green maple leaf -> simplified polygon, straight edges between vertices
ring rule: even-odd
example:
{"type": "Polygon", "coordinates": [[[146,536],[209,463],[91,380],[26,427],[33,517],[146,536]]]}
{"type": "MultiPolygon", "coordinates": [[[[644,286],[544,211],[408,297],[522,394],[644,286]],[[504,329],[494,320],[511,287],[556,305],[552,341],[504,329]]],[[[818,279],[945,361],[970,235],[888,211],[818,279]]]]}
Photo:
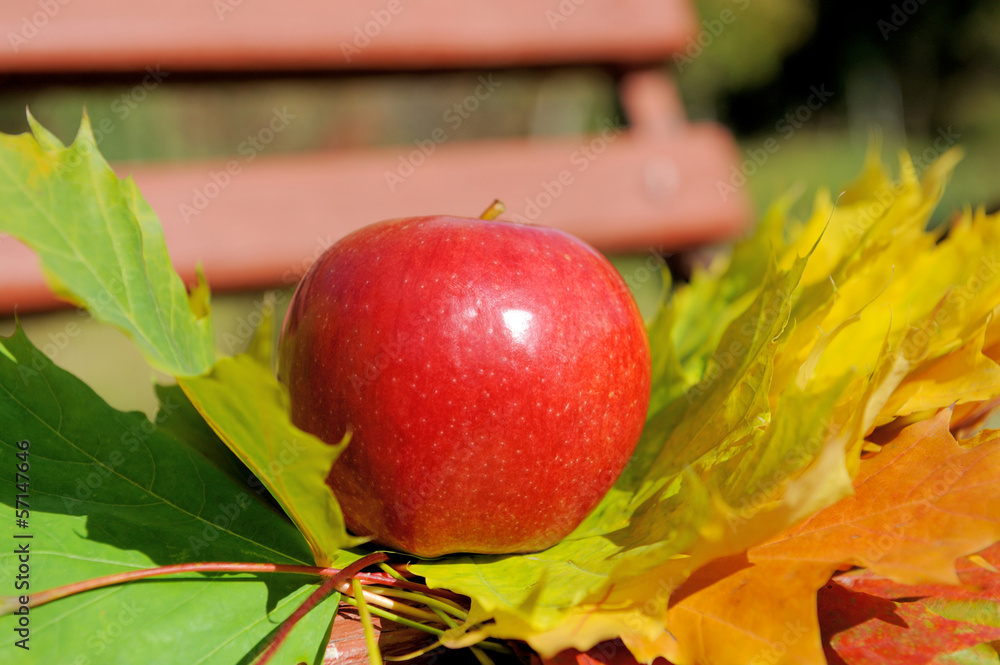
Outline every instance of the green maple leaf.
{"type": "Polygon", "coordinates": [[[214,361],[211,321],[208,315],[208,289],[202,282],[189,296],[169,260],[159,221],[131,179],[119,180],[98,152],[91,126],[85,117],[75,142],[68,148],[28,115],[34,135],[0,135],[0,231],[23,241],[37,253],[47,278],[56,292],[88,308],[97,319],[118,327],[136,343],[152,366],[173,375],[190,376],[205,373],[214,361]]]}
{"type": "MultiPolygon", "coordinates": [[[[159,566],[208,560],[312,565],[312,554],[298,529],[244,486],[230,479],[192,448],[154,426],[142,414],[117,412],[73,376],[55,366],[19,331],[1,342],[6,352],[0,359],[0,464],[13,474],[21,441],[29,441],[28,527],[20,530],[10,518],[4,527],[7,543],[26,542],[30,545],[29,593],[109,574],[159,566]],[[30,541],[13,539],[13,535],[31,534],[30,541]]],[[[23,663],[174,663],[237,664],[259,651],[275,628],[317,585],[312,579],[295,575],[189,574],[91,591],[30,610],[30,651],[13,646],[19,616],[0,616],[0,629],[9,637],[0,644],[0,661],[23,663]]],[[[295,629],[278,658],[288,664],[322,661],[323,639],[338,603],[332,598],[295,629]]],[[[10,546],[0,554],[0,570],[5,573],[4,593],[12,592],[19,559],[10,546]]],[[[0,501],[13,516],[17,490],[12,482],[0,483],[0,501]]],[[[167,421],[183,415],[166,401],[167,421]]]]}

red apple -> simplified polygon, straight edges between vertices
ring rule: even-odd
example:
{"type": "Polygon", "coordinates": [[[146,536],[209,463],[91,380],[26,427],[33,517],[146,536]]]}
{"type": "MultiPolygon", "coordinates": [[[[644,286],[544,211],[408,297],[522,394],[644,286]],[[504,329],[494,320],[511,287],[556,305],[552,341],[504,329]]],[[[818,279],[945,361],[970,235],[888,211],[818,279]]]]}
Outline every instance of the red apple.
{"type": "Polygon", "coordinates": [[[650,354],[643,321],[625,282],[601,253],[559,230],[502,221],[436,216],[383,221],[358,230],[330,247],[307,272],[293,297],[281,335],[278,376],[289,387],[293,423],[328,442],[339,442],[350,426],[353,438],[327,477],[353,533],[372,536],[377,543],[428,558],[454,552],[507,553],[541,550],[565,538],[601,500],[625,467],[643,427],[650,393],[650,354]]]}

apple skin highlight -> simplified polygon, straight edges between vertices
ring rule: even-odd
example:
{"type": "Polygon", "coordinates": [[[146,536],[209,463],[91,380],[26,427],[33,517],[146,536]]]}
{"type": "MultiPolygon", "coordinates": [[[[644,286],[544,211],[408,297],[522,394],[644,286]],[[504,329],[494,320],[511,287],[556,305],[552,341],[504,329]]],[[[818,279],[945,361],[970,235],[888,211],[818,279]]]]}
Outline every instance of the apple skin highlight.
{"type": "Polygon", "coordinates": [[[389,220],[365,227],[340,240],[314,263],[296,290],[284,323],[279,350],[279,377],[290,391],[292,422],[329,443],[340,441],[350,426],[352,440],[327,476],[351,530],[385,546],[425,557],[461,552],[501,554],[542,550],[565,538],[601,500],[624,469],[642,432],[650,395],[650,354],[644,324],[627,286],[612,265],[594,249],[566,233],[549,228],[498,221],[438,216],[389,220]]]}

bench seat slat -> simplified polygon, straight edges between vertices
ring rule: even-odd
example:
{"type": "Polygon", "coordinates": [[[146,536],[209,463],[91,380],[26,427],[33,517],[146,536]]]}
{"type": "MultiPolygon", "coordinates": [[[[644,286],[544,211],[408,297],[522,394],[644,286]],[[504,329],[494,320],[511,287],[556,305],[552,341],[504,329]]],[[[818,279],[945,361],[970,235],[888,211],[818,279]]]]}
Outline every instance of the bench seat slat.
{"type": "MultiPolygon", "coordinates": [[[[190,281],[199,261],[215,290],[259,288],[293,284],[303,270],[324,248],[355,228],[383,219],[424,214],[478,215],[496,197],[507,203],[506,219],[533,221],[569,231],[605,251],[671,250],[738,234],[749,220],[748,202],[741,192],[721,196],[719,183],[728,184],[737,149],[727,131],[713,124],[690,124],[668,133],[639,136],[628,131],[583,137],[481,141],[441,145],[390,191],[386,173],[409,173],[400,160],[420,161],[416,146],[255,158],[252,162],[239,161],[168,165],[117,165],[119,175],[131,174],[161,219],[173,261],[184,278],[190,281]]],[[[0,245],[0,312],[25,311],[53,305],[32,256],[18,243],[6,238],[0,245]]]]}

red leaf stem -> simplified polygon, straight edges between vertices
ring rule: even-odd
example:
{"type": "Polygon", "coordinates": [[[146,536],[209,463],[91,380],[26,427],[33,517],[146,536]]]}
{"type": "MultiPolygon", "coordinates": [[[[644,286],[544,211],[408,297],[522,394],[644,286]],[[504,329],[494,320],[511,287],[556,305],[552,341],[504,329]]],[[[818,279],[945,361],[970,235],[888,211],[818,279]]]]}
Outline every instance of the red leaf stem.
{"type": "Polygon", "coordinates": [[[388,560],[388,556],[381,552],[375,552],[359,559],[324,581],[279,627],[276,634],[258,660],[256,665],[265,665],[271,660],[296,624],[310,611],[339,586],[359,573],[365,567],[388,560]]]}

